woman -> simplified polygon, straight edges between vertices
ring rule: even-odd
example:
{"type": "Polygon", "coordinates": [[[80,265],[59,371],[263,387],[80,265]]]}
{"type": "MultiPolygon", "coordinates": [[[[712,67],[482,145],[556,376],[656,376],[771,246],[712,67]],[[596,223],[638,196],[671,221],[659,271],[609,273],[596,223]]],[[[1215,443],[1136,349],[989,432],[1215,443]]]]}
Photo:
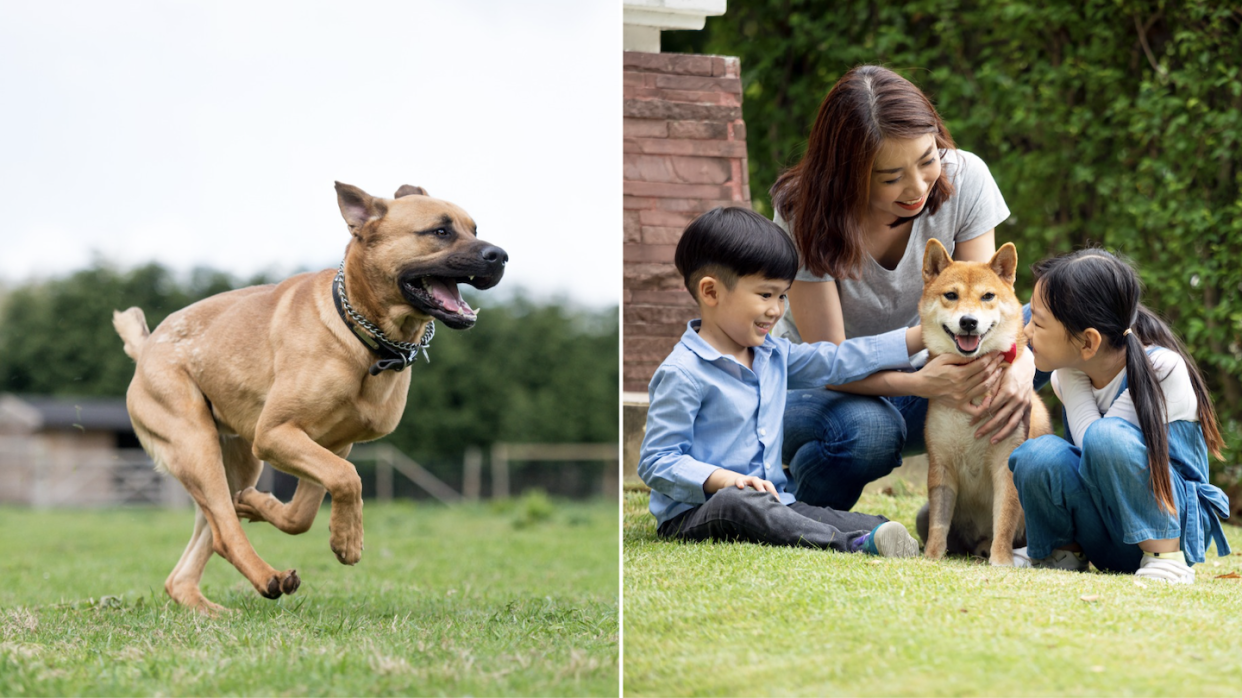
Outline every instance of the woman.
{"type": "MultiPolygon", "coordinates": [[[[1009,217],[1008,209],[984,162],[973,154],[955,149],[951,136],[929,100],[916,86],[886,68],[864,65],[850,70],[837,82],[822,103],[801,163],[782,174],[772,189],[777,222],[795,238],[803,265],[791,290],[781,333],[793,339],[836,342],[918,324],[923,249],[930,238],[939,239],[957,260],[986,262],[996,252],[995,226],[1009,217]]],[[[811,504],[849,510],[866,484],[898,467],[903,450],[923,449],[923,427],[929,399],[953,400],[982,423],[976,436],[1001,440],[1020,425],[1036,372],[1028,351],[1015,367],[1003,371],[998,355],[975,362],[941,355],[915,373],[883,372],[836,390],[791,391],[785,412],[783,461],[788,464],[796,497],[811,504]],[[992,395],[976,408],[969,400],[987,392],[992,395]]]]}

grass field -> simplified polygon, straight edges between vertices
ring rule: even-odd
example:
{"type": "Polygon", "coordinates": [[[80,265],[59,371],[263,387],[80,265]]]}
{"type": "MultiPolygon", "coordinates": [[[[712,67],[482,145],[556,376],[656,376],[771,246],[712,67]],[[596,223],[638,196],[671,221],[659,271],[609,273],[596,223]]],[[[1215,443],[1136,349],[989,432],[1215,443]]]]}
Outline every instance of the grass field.
{"type": "Polygon", "coordinates": [[[617,695],[618,621],[617,516],[615,503],[569,504],[532,497],[506,507],[366,504],[366,553],[357,567],[339,565],[328,548],[326,509],[308,534],[290,537],[263,523],[245,527],[259,554],[278,568],[296,567],[304,583],[296,594],[273,601],[260,598],[234,568],[218,557],[209,563],[203,585],[206,596],[238,611],[215,620],[200,617],[170,603],[161,586],[189,538],[194,513],[149,509],[38,512],[0,507],[0,695],[617,695]]]}
{"type": "MultiPolygon", "coordinates": [[[[994,568],[964,559],[935,563],[742,544],[685,544],[657,541],[646,493],[627,492],[624,505],[624,689],[627,696],[731,695],[1066,696],[1091,695],[1237,695],[1242,689],[1242,579],[1216,577],[1242,571],[1242,555],[1218,558],[1213,547],[1193,586],[1139,585],[1133,576],[994,568]]],[[[897,487],[898,496],[866,493],[855,510],[886,515],[914,530],[914,518],[925,497],[915,486],[897,487]]],[[[1225,526],[1231,546],[1242,552],[1242,528],[1225,526]]]]}

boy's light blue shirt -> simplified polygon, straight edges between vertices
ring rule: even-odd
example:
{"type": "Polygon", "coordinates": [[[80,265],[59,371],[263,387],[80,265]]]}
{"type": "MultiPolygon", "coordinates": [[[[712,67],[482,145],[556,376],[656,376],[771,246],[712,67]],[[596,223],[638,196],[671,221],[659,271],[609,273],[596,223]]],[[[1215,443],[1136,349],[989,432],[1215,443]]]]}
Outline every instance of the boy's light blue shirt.
{"type": "Polygon", "coordinates": [[[649,385],[650,404],[637,472],[652,489],[650,509],[660,524],[706,501],[703,484],[717,467],[771,481],[786,506],[796,500],[785,488],[787,483],[781,464],[782,426],[787,390],[837,385],[857,380],[883,369],[910,369],[904,328],[875,336],[850,339],[838,346],[827,342],[799,344],[768,336],[762,345],[753,349],[752,369],[717,351],[698,335],[700,320],[693,320],[668,358],[660,365],[649,385]]]}

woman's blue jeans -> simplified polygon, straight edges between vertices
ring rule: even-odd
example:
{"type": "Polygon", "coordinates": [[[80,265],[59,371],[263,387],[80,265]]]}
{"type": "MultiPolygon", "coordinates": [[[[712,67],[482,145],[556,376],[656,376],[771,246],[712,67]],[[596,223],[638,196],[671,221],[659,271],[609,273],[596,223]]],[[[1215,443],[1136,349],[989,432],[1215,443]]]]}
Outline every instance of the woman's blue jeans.
{"type": "MultiPolygon", "coordinates": [[[[1140,428],[1120,418],[1101,418],[1085,431],[1081,449],[1057,436],[1047,435],[1025,442],[1011,454],[1009,464],[1026,517],[1028,551],[1030,558],[1046,558],[1057,548],[1078,542],[1088,559],[1099,569],[1121,572],[1137,571],[1142,555],[1138,542],[1179,538],[1188,563],[1202,562],[1208,545],[1220,526],[1216,519],[1224,493],[1207,483],[1207,452],[1199,423],[1180,421],[1169,424],[1170,477],[1177,513],[1168,513],[1159,507],[1150,485],[1147,449],[1140,428]]],[[[1218,553],[1228,554],[1227,543],[1222,550],[1218,544],[1218,553]]],[[[1227,516],[1227,498],[1223,507],[1227,516]]]]}
{"type": "Polygon", "coordinates": [[[790,479],[789,489],[797,500],[816,506],[848,511],[853,507],[867,484],[886,475],[900,465],[904,450],[924,450],[923,430],[928,404],[927,399],[910,396],[891,398],[854,395],[820,388],[789,391],[784,416],[783,460],[789,467],[790,479]]]}
{"type": "MultiPolygon", "coordinates": [[[[901,464],[903,453],[925,452],[924,430],[929,400],[915,396],[887,397],[860,396],[820,388],[789,391],[784,415],[783,462],[789,467],[791,491],[797,500],[818,506],[848,511],[855,505],[865,485],[886,475],[901,464]]],[[[1037,371],[1033,386],[1038,389],[1048,382],[1050,374],[1037,371]]],[[[1023,310],[1026,323],[1031,318],[1028,304],[1023,310]]]]}

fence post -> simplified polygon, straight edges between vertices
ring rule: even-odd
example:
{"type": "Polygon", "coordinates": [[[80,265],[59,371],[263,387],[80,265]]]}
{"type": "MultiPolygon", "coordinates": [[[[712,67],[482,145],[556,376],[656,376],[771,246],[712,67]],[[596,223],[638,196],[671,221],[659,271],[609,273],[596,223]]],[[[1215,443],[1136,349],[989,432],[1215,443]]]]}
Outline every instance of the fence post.
{"type": "Polygon", "coordinates": [[[376,466],[376,495],[378,501],[387,503],[393,500],[393,456],[389,448],[377,449],[376,466]]]}
{"type": "Polygon", "coordinates": [[[509,478],[508,455],[506,445],[502,443],[497,443],[493,445],[491,457],[492,481],[492,499],[505,499],[509,497],[509,478]]]}
{"type": "Polygon", "coordinates": [[[474,502],[479,500],[481,484],[482,452],[477,446],[470,446],[465,449],[463,464],[463,494],[466,500],[474,502]]]}

